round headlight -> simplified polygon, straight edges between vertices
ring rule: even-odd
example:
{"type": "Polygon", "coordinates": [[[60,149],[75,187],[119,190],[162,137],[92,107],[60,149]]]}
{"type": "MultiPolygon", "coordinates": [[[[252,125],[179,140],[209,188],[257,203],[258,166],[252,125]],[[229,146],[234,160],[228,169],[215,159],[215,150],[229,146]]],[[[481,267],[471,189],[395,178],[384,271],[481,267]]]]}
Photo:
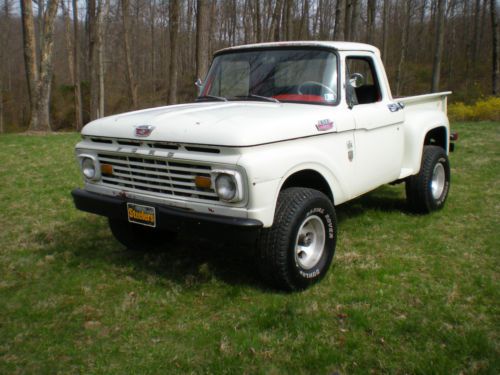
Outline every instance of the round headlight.
{"type": "Polygon", "coordinates": [[[228,201],[232,200],[235,196],[237,191],[236,182],[233,176],[226,174],[221,174],[215,179],[216,185],[216,189],[217,193],[221,199],[228,201]]]}
{"type": "Polygon", "coordinates": [[[91,179],[95,178],[96,173],[95,164],[93,160],[89,158],[83,158],[82,163],[82,172],[86,178],[91,179]]]}

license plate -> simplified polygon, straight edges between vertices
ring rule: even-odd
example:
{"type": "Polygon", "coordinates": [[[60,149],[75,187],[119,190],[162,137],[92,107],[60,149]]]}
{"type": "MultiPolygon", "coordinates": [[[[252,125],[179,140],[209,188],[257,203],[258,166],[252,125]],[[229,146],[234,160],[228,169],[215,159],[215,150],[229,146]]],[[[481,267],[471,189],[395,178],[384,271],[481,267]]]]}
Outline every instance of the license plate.
{"type": "Polygon", "coordinates": [[[156,218],[155,207],[140,205],[131,203],[127,203],[127,213],[129,222],[148,226],[152,227],[156,227],[156,218]]]}

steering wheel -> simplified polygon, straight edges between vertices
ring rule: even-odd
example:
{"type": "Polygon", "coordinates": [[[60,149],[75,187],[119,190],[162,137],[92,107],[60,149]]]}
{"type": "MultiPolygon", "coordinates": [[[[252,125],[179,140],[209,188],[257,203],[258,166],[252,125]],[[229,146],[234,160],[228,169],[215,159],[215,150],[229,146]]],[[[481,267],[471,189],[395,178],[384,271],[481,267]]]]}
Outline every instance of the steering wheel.
{"type": "Polygon", "coordinates": [[[335,95],[335,92],[329,87],[319,82],[315,81],[306,81],[304,82],[298,86],[297,90],[298,94],[303,95],[307,95],[302,92],[302,90],[304,87],[309,85],[309,86],[313,85],[318,86],[325,89],[327,92],[335,95]]]}

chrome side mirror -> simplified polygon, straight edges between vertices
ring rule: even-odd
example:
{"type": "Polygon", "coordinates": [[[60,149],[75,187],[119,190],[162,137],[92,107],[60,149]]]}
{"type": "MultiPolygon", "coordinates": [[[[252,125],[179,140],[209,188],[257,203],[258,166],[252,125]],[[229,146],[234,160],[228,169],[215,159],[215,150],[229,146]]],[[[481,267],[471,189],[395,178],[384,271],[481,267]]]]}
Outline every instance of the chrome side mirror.
{"type": "Polygon", "coordinates": [[[201,79],[199,78],[194,82],[196,83],[194,83],[198,90],[198,95],[201,95],[201,91],[203,86],[203,83],[201,79]]]}
{"type": "Polygon", "coordinates": [[[360,73],[353,73],[349,78],[349,83],[352,87],[357,88],[358,88],[364,85],[365,81],[365,80],[364,76],[360,73]]]}

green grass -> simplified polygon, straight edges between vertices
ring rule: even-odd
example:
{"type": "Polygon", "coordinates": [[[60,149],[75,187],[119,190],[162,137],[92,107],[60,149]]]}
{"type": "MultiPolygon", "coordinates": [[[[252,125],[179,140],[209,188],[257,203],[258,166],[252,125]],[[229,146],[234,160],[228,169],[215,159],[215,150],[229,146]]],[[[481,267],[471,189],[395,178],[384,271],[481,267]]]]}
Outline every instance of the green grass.
{"type": "Polygon", "coordinates": [[[396,373],[440,374],[499,373],[500,290],[499,285],[500,123],[455,123],[460,135],[456,152],[451,155],[452,173],[451,194],[444,210],[427,216],[410,215],[405,209],[403,185],[388,186],[337,208],[339,219],[339,239],[334,264],[324,281],[304,293],[284,294],[267,289],[260,282],[247,250],[238,246],[204,241],[185,234],[167,251],[137,254],[126,250],[112,238],[105,219],[75,210],[69,192],[81,183],[73,153],[77,134],[37,136],[9,135],[0,136],[0,332],[0,373],[126,373],[267,374],[396,373]]]}

